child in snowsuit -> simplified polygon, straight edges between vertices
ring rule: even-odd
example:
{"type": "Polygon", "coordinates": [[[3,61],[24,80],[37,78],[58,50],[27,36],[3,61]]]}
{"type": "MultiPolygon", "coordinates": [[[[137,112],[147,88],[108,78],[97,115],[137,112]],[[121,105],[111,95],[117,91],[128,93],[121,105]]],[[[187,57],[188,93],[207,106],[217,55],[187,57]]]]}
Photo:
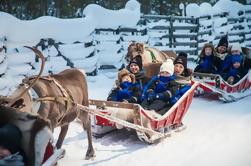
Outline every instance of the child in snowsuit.
{"type": "Polygon", "coordinates": [[[196,72],[204,73],[208,73],[217,74],[219,72],[221,63],[220,57],[219,59],[216,55],[216,54],[215,50],[212,44],[208,43],[203,46],[205,47],[203,47],[200,55],[199,64],[194,70],[196,72]]]}
{"type": "Polygon", "coordinates": [[[160,68],[159,75],[155,76],[153,76],[149,83],[145,86],[143,91],[142,100],[143,102],[141,103],[142,107],[149,110],[153,110],[162,115],[166,113],[172,105],[170,104],[170,100],[175,94],[178,89],[178,85],[175,81],[174,70],[173,60],[169,59],[167,61],[162,64],[160,68]]]}
{"type": "Polygon", "coordinates": [[[24,165],[21,147],[21,143],[22,135],[21,131],[15,126],[11,124],[6,124],[0,127],[0,165],[3,166],[22,166],[24,165]]]}
{"type": "Polygon", "coordinates": [[[135,83],[135,76],[125,69],[122,69],[118,74],[118,78],[117,87],[113,88],[107,99],[109,101],[127,102],[132,103],[138,103],[141,95],[141,90],[139,84],[135,83]]]}
{"type": "Polygon", "coordinates": [[[241,64],[243,63],[243,59],[242,50],[240,44],[234,44],[233,46],[232,44],[231,50],[231,54],[226,56],[226,57],[223,62],[222,67],[222,74],[232,67],[232,58],[235,56],[240,56],[241,58],[241,64]]]}
{"type": "Polygon", "coordinates": [[[223,78],[230,84],[234,84],[238,82],[243,77],[244,77],[247,72],[243,66],[242,63],[242,56],[240,55],[235,55],[231,57],[231,65],[230,67],[225,69],[224,71],[223,69],[223,78]]]}

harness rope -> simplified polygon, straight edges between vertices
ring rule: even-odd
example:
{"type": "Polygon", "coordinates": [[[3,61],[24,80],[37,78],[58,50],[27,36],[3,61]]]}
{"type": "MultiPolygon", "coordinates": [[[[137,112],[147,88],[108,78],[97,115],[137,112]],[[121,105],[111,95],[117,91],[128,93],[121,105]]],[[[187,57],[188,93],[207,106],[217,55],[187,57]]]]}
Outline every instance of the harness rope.
{"type": "MultiPolygon", "coordinates": [[[[66,109],[66,113],[64,114],[63,115],[58,122],[59,125],[61,122],[67,114],[73,107],[74,105],[74,101],[72,96],[68,89],[64,88],[56,79],[50,76],[46,77],[40,77],[39,79],[45,80],[51,82],[55,84],[62,94],[62,96],[47,96],[41,97],[34,99],[33,100],[37,102],[48,101],[59,103],[63,105],[65,105],[66,109]]],[[[29,80],[30,80],[36,77],[34,76],[32,77],[30,77],[29,80]]]]}

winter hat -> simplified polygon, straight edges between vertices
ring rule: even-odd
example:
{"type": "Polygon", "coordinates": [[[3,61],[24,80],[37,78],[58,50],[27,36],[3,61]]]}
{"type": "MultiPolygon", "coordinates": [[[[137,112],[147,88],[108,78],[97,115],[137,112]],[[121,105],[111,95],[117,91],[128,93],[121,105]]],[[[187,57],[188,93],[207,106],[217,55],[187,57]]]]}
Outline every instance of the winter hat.
{"type": "Polygon", "coordinates": [[[232,64],[237,63],[235,62],[241,63],[242,62],[242,58],[241,55],[235,55],[231,57],[232,64]]]}
{"type": "Polygon", "coordinates": [[[231,48],[231,51],[236,50],[240,51],[241,53],[242,51],[240,44],[236,43],[237,44],[233,44],[231,48]]]}
{"type": "Polygon", "coordinates": [[[0,146],[1,146],[7,149],[13,154],[19,151],[20,151],[21,147],[21,143],[22,135],[21,131],[14,125],[11,124],[7,124],[1,127],[0,128],[0,146]]]}
{"type": "Polygon", "coordinates": [[[225,35],[220,38],[217,48],[218,47],[223,46],[228,47],[228,37],[229,36],[225,35]]]}
{"type": "Polygon", "coordinates": [[[177,64],[182,64],[186,70],[187,66],[187,54],[184,52],[180,52],[174,61],[174,65],[177,64]]]}
{"type": "Polygon", "coordinates": [[[171,75],[173,75],[174,71],[174,65],[172,60],[171,59],[167,59],[161,66],[160,68],[160,72],[166,71],[171,75]]]}
{"type": "Polygon", "coordinates": [[[142,63],[142,59],[140,55],[138,55],[131,59],[130,63],[129,61],[129,66],[133,63],[137,64],[138,65],[140,70],[142,70],[142,65],[143,67],[142,63]]]}
{"type": "Polygon", "coordinates": [[[128,75],[131,79],[133,84],[134,82],[135,84],[135,78],[134,74],[132,74],[126,69],[122,69],[118,74],[118,80],[120,84],[122,81],[122,79],[123,77],[128,75]]]}

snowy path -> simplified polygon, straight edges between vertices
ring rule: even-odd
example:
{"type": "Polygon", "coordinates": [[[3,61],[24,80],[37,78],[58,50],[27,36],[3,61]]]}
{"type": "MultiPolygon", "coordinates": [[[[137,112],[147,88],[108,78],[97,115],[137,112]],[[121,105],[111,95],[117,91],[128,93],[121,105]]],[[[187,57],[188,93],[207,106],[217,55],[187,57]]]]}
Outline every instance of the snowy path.
{"type": "MultiPolygon", "coordinates": [[[[133,133],[122,130],[110,133],[101,139],[94,139],[94,144],[96,151],[96,158],[91,161],[84,160],[87,147],[87,140],[85,132],[82,132],[81,126],[76,122],[71,124],[70,129],[63,146],[66,150],[66,155],[59,163],[60,166],[67,166],[71,165],[78,166],[86,165],[109,166],[113,165],[115,166],[142,165],[147,166],[168,164],[174,166],[185,166],[189,165],[198,166],[224,165],[229,166],[251,166],[251,160],[250,156],[251,152],[251,102],[250,104],[251,96],[234,103],[225,104],[215,100],[211,100],[207,98],[195,98],[183,122],[187,125],[187,129],[182,132],[175,134],[155,145],[148,145],[139,141],[133,133]]],[[[93,83],[89,83],[90,98],[104,99],[109,89],[108,87],[113,84],[113,79],[107,79],[101,76],[93,83]]]]}

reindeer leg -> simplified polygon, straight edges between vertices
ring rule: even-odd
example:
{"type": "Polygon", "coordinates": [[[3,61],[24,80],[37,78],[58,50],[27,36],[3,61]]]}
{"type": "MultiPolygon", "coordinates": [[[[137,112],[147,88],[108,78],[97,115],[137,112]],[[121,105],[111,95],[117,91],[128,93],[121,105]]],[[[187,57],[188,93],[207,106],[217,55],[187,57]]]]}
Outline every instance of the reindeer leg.
{"type": "Polygon", "coordinates": [[[68,130],[69,125],[63,125],[65,126],[61,126],[61,130],[56,144],[57,149],[60,149],[63,143],[65,137],[68,130]]]}
{"type": "Polygon", "coordinates": [[[88,144],[88,148],[86,154],[85,159],[88,160],[95,157],[95,152],[92,141],[92,137],[91,122],[90,117],[87,112],[81,111],[80,114],[79,118],[81,121],[83,125],[84,130],[88,131],[87,132],[88,144]]]}

